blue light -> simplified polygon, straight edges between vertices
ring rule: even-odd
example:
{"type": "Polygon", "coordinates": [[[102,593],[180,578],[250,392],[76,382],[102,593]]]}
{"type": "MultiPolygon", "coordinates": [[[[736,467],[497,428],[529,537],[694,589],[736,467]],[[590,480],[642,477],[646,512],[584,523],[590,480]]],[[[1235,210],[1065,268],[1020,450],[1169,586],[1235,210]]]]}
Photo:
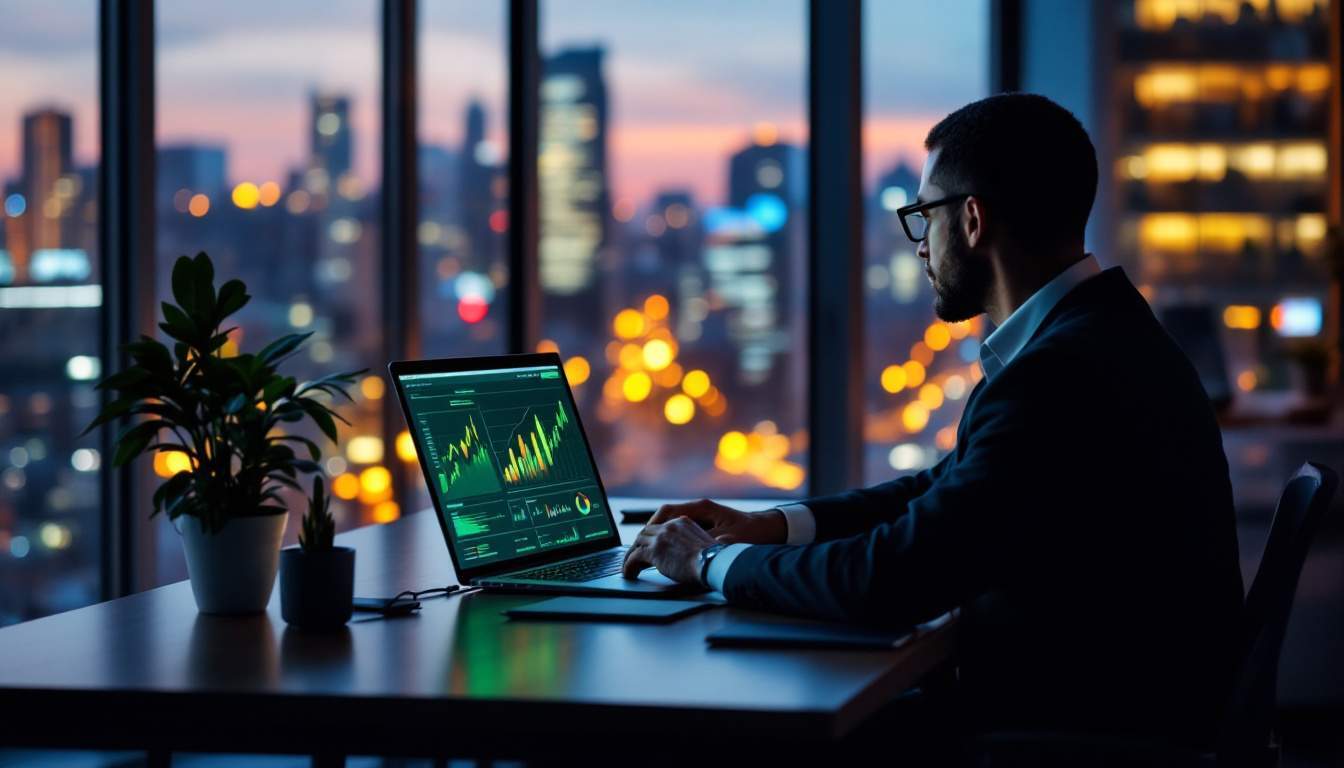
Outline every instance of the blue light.
{"type": "Polygon", "coordinates": [[[26,200],[22,194],[18,193],[11,193],[5,200],[4,208],[7,215],[11,217],[20,217],[26,210],[26,200]]]}
{"type": "Polygon", "coordinates": [[[88,279],[91,274],[91,264],[86,252],[81,249],[38,249],[33,254],[30,270],[30,275],[34,281],[43,283],[59,281],[80,282],[88,279]]]}
{"type": "Polygon", "coordinates": [[[702,218],[702,224],[707,234],[728,237],[744,237],[759,233],[759,224],[748,216],[745,212],[737,208],[719,206],[708,208],[702,218]]]}
{"type": "Polygon", "coordinates": [[[1317,299],[1306,297],[1284,298],[1271,312],[1271,323],[1279,335],[1286,337],[1307,337],[1319,335],[1323,326],[1323,311],[1321,302],[1317,299]]]}
{"type": "Polygon", "coordinates": [[[980,357],[979,342],[973,338],[967,338],[958,345],[958,355],[963,362],[969,363],[978,361],[980,357]]]}
{"type": "Polygon", "coordinates": [[[759,193],[749,197],[746,202],[746,212],[753,219],[767,232],[775,232],[779,230],[786,224],[788,217],[788,208],[782,199],[777,195],[766,193],[759,193]]]}

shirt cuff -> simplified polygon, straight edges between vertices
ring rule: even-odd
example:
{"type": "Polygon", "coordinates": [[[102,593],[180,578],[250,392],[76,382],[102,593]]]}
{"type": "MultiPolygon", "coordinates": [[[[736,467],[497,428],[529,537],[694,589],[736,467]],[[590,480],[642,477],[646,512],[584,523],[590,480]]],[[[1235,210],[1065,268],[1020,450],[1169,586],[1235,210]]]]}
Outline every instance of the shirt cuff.
{"type": "Polygon", "coordinates": [[[816,523],[814,515],[810,509],[804,504],[788,504],[778,508],[785,516],[787,528],[787,538],[785,543],[789,545],[798,545],[814,543],[816,536],[816,523]]]}
{"type": "Polygon", "coordinates": [[[733,560],[751,545],[743,543],[735,543],[727,546],[714,557],[705,576],[706,581],[712,590],[721,592],[730,566],[733,560]]]}

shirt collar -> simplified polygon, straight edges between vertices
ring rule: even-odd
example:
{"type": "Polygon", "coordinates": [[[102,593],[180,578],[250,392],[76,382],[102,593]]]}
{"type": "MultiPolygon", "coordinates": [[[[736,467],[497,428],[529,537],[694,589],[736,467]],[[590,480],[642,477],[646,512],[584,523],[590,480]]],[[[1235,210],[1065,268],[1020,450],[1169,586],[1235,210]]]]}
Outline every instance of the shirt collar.
{"type": "Polygon", "coordinates": [[[1100,268],[1093,254],[1086,254],[1083,258],[1063,271],[1038,290],[985,339],[980,348],[981,365],[986,378],[992,378],[1012,361],[1022,350],[1049,313],[1065,296],[1081,283],[1101,272],[1100,268]]]}

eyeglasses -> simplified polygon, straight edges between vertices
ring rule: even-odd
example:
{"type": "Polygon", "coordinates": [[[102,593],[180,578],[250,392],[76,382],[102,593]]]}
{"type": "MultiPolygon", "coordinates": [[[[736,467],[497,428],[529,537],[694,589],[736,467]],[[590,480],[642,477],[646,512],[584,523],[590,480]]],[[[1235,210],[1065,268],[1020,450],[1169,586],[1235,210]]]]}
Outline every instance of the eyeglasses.
{"type": "Polygon", "coordinates": [[[923,241],[927,237],[929,226],[929,220],[925,212],[933,208],[960,201],[973,195],[970,194],[958,194],[945,197],[931,202],[917,203],[899,208],[896,212],[904,230],[909,240],[916,243],[923,241]]]}

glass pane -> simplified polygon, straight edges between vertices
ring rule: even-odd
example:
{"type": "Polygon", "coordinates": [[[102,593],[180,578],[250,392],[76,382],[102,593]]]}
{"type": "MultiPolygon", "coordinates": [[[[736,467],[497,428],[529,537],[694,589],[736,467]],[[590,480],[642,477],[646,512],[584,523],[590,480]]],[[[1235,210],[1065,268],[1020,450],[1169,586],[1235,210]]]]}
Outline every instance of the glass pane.
{"type": "Polygon", "coordinates": [[[419,114],[420,214],[418,235],[421,271],[419,277],[424,356],[428,357],[498,354],[507,346],[507,123],[508,67],[506,46],[507,3],[499,2],[428,2],[420,4],[420,110],[419,114]]]}
{"type": "Polygon", "coordinates": [[[100,372],[98,335],[101,289],[98,271],[96,185],[99,151],[97,97],[97,3],[92,0],[26,0],[8,5],[0,32],[0,54],[10,75],[0,96],[0,296],[0,357],[7,369],[0,381],[0,626],[88,604],[99,598],[100,528],[98,436],[77,437],[98,410],[99,397],[92,387],[100,372]]]}
{"type": "Polygon", "coordinates": [[[923,141],[929,129],[947,113],[988,93],[989,6],[987,0],[962,0],[933,4],[903,0],[899,2],[870,2],[864,4],[864,165],[866,213],[865,300],[865,393],[864,478],[869,484],[930,466],[955,445],[955,431],[966,396],[979,378],[978,351],[983,318],[960,324],[943,324],[933,313],[933,294],[915,247],[906,237],[895,211],[915,198],[925,155],[923,141]]]}
{"type": "MultiPolygon", "coordinates": [[[[253,300],[236,317],[239,330],[225,350],[257,351],[269,341],[289,332],[313,332],[303,352],[289,360],[287,372],[301,379],[332,372],[369,367],[355,394],[355,402],[339,409],[352,425],[340,427],[340,449],[323,439],[324,463],[336,501],[332,508],[340,528],[396,519],[400,512],[391,495],[381,430],[381,399],[385,396],[378,223],[380,71],[380,4],[371,1],[271,3],[260,0],[239,0],[228,3],[161,3],[157,9],[158,169],[157,196],[159,295],[167,300],[172,263],[179,255],[207,251],[214,260],[219,279],[236,277],[246,281],[253,300]]],[[[184,577],[177,537],[164,525],[158,528],[158,582],[184,577]]],[[[287,539],[296,537],[302,502],[293,497],[287,539]]]]}
{"type": "MultiPolygon", "coordinates": [[[[420,213],[418,230],[420,322],[424,357],[474,356],[505,353],[508,341],[507,186],[508,115],[507,4],[503,2],[424,2],[419,5],[419,127],[420,213]]],[[[398,433],[396,451],[407,477],[407,487],[416,490],[415,509],[431,503],[408,430],[398,433]]]]}
{"type": "Polygon", "coordinates": [[[540,100],[540,277],[543,294],[543,347],[560,349],[605,480],[612,493],[675,495],[793,496],[805,492],[806,411],[806,4],[798,0],[763,2],[620,3],[567,1],[542,3],[541,31],[543,66],[540,100]]]}

